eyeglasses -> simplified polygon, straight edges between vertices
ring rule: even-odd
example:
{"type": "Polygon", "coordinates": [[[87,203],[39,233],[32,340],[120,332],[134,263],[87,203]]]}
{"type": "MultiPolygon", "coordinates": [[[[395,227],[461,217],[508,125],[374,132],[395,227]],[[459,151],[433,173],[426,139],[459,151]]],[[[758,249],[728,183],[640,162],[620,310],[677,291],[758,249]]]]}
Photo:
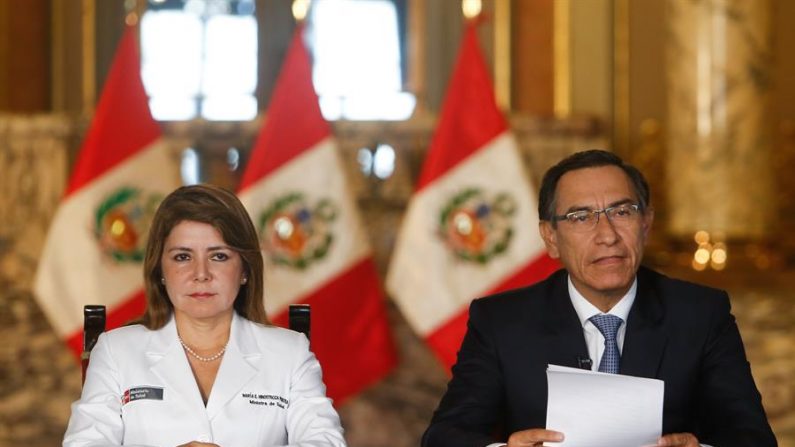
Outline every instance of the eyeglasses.
{"type": "Polygon", "coordinates": [[[617,227],[624,227],[629,226],[637,222],[640,211],[639,205],[635,204],[623,204],[599,210],[580,210],[571,212],[564,215],[553,216],[553,222],[565,221],[574,231],[588,231],[594,229],[597,225],[599,221],[599,214],[604,213],[610,222],[617,227]]]}

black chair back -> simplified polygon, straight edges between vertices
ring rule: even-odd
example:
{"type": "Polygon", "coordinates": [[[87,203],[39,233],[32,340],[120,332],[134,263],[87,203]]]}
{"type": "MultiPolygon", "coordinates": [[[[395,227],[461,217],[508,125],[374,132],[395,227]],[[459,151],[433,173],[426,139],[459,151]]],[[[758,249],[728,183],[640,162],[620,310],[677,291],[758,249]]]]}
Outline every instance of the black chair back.
{"type": "Polygon", "coordinates": [[[106,307],[103,305],[85,305],[84,310],[83,350],[81,354],[82,378],[84,383],[86,371],[90,358],[90,353],[96,343],[99,336],[106,329],[106,307]]]}
{"type": "Polygon", "coordinates": [[[292,330],[303,333],[307,338],[307,339],[311,341],[310,332],[311,320],[310,315],[311,313],[309,304],[293,304],[289,306],[289,328],[292,330]]]}

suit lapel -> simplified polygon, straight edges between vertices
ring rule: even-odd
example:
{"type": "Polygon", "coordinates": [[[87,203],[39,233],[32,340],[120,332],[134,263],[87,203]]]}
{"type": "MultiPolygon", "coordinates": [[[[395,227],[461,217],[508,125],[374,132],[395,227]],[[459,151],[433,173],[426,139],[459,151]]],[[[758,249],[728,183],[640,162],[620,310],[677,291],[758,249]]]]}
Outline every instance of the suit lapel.
{"type": "MultiPolygon", "coordinates": [[[[186,402],[191,411],[195,410],[201,418],[205,417],[203,410],[204,406],[197,384],[182,348],[178,341],[175,321],[173,316],[167,325],[160,329],[155,331],[145,352],[150,365],[150,370],[164,382],[164,394],[176,396],[173,400],[186,402]]],[[[167,399],[172,399],[171,397],[163,396],[167,399]]]]}
{"type": "Polygon", "coordinates": [[[249,324],[246,320],[234,313],[230,333],[230,340],[218,371],[207,405],[207,414],[210,419],[214,418],[239,392],[258,372],[258,367],[261,358],[261,354],[256,347],[253,335],[247,330],[249,324]]]}
{"type": "Polygon", "coordinates": [[[620,373],[628,375],[653,378],[657,377],[659,368],[667,341],[667,337],[663,329],[662,323],[665,311],[661,299],[653,282],[653,273],[642,267],[638,274],[638,289],[636,298],[628,317],[627,327],[621,360],[620,373]]]}
{"type": "Polygon", "coordinates": [[[579,359],[588,359],[588,352],[582,327],[568,293],[567,275],[564,270],[553,279],[552,292],[546,296],[545,313],[550,317],[545,320],[544,335],[544,341],[547,347],[547,364],[580,368],[579,359]]]}

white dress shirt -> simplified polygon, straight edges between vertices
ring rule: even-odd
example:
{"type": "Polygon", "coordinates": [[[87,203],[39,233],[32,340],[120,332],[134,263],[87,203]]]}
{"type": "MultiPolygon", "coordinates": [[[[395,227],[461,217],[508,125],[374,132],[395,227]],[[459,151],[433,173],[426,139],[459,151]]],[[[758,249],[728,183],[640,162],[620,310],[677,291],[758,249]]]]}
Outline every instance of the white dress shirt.
{"type": "MultiPolygon", "coordinates": [[[[591,360],[591,369],[597,372],[604,350],[604,344],[605,338],[599,330],[589,319],[595,315],[603,314],[602,312],[577,291],[569,276],[568,283],[568,290],[571,301],[582,325],[589,356],[591,360]]],[[[623,322],[619,327],[616,339],[620,354],[623,352],[623,346],[626,330],[626,324],[629,312],[635,299],[637,288],[637,280],[636,278],[628,291],[607,313],[619,317],[623,322]]]]}

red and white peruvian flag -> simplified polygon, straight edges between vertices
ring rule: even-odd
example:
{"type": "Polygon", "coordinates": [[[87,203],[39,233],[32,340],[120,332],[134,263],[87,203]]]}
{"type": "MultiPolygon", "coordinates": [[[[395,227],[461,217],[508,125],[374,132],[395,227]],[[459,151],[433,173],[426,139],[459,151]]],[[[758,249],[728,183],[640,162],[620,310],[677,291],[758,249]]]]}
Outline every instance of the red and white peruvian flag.
{"type": "Polygon", "coordinates": [[[423,337],[446,366],[453,365],[465,331],[469,304],[472,299],[496,292],[529,284],[544,278],[557,268],[557,263],[546,255],[543,242],[538,233],[537,200],[531,189],[516,142],[496,104],[491,81],[477,42],[475,22],[467,23],[462,44],[443,106],[440,119],[425,160],[415,193],[410,202],[398,236],[387,280],[387,288],[410,324],[423,337]]]}
{"type": "Polygon", "coordinates": [[[366,234],[357,212],[356,203],[348,186],[329,126],[322,116],[312,82],[310,57],[302,41],[303,25],[298,25],[275,86],[265,122],[256,141],[241,184],[239,195],[258,228],[265,253],[265,306],[274,323],[286,325],[288,305],[294,303],[311,304],[311,345],[322,366],[329,396],[339,401],[359,391],[387,373],[396,364],[396,354],[386,316],[384,298],[366,234]]]}
{"type": "Polygon", "coordinates": [[[113,328],[141,315],[145,306],[142,265],[148,228],[155,210],[162,198],[179,185],[179,170],[161,141],[161,130],[151,115],[146,94],[141,80],[136,28],[128,27],[123,34],[96,110],[77,159],[64,196],[49,230],[35,280],[35,291],[39,304],[58,334],[65,338],[74,352],[79,355],[82,349],[83,305],[98,304],[107,305],[107,327],[113,328]]]}

